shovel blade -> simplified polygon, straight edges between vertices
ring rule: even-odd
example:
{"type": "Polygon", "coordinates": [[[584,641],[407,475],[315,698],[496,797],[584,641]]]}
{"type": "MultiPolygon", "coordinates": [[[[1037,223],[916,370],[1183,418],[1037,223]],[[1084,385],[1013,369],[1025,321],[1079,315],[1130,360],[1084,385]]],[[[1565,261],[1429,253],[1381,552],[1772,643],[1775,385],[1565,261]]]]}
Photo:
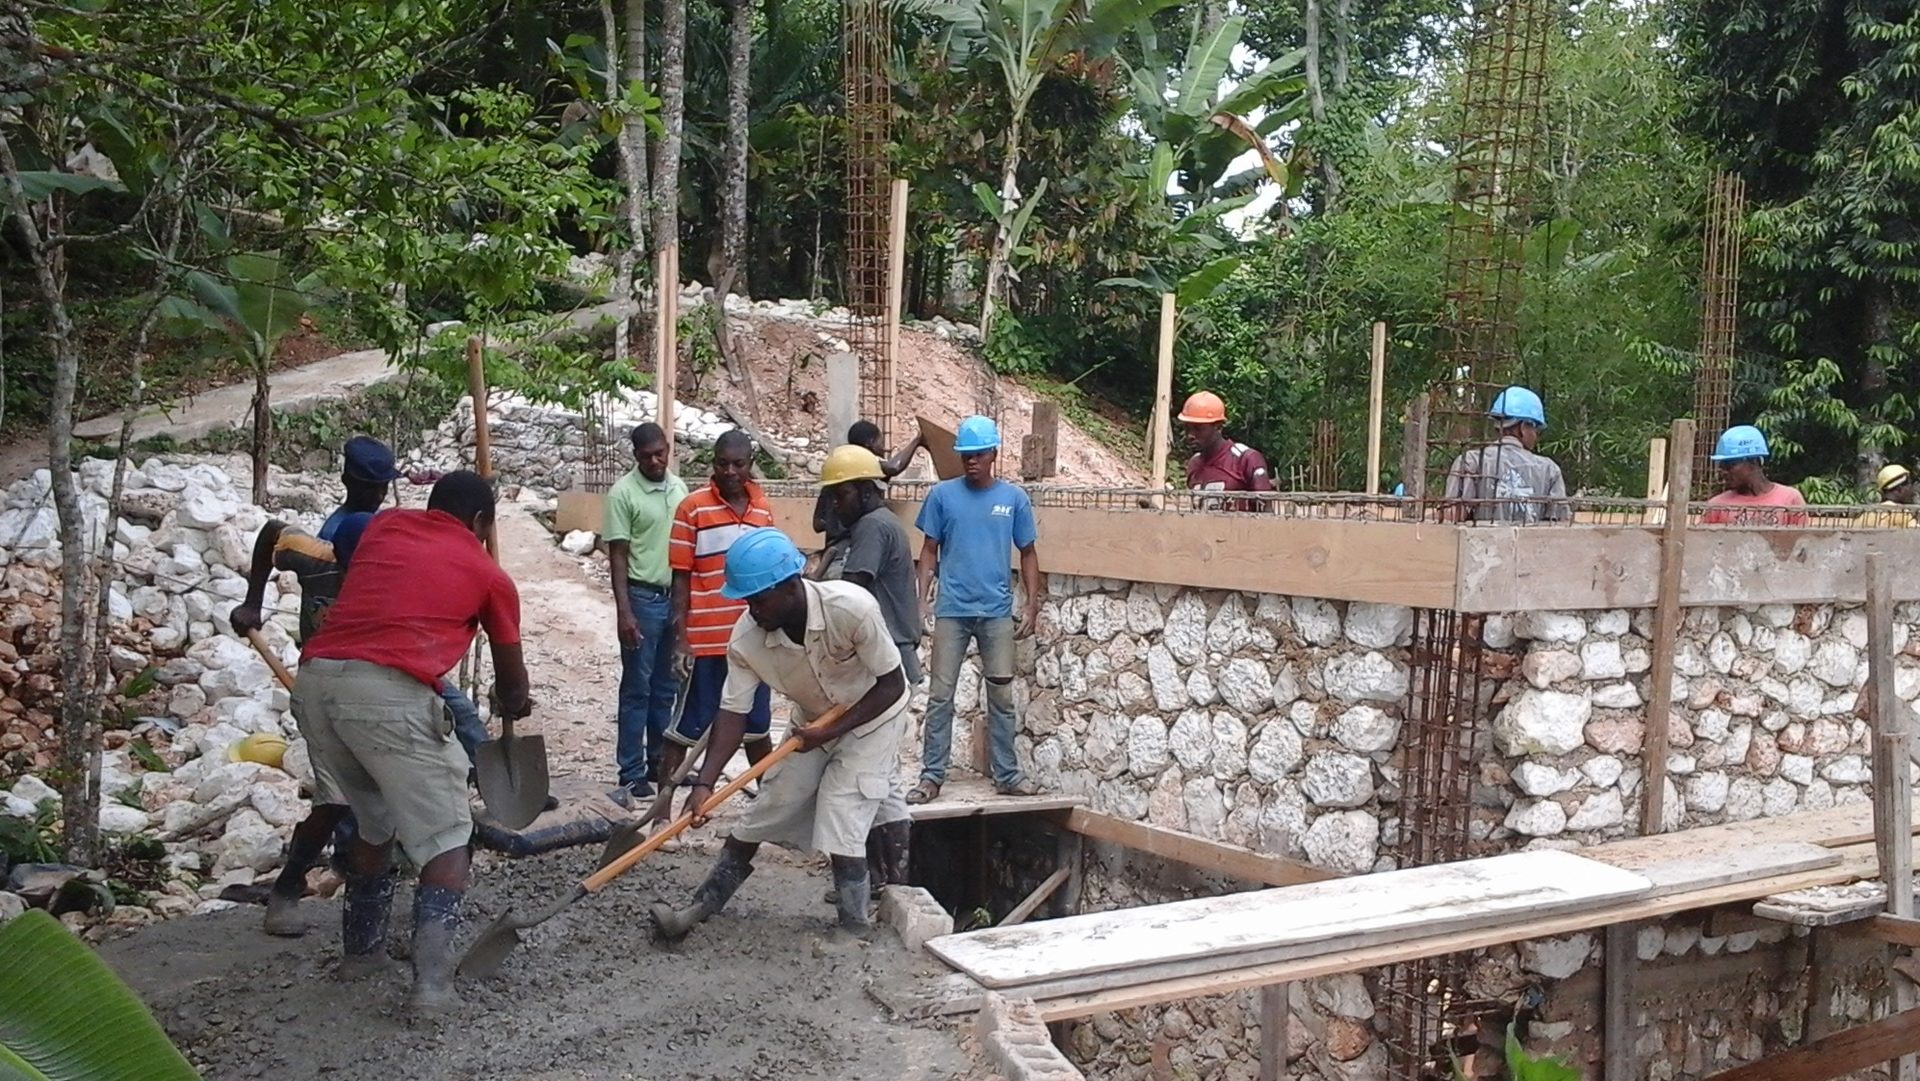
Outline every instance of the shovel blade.
{"type": "Polygon", "coordinates": [[[514,919],[514,910],[509,908],[493,921],[472,943],[457,964],[457,975],[466,978],[487,978],[497,973],[504,961],[521,943],[519,928],[514,919]]]}
{"type": "Polygon", "coordinates": [[[477,786],[489,815],[508,829],[521,829],[533,822],[543,811],[550,789],[548,762],[543,735],[507,736],[480,744],[475,750],[475,767],[477,786]]]}
{"type": "Polygon", "coordinates": [[[607,866],[645,839],[649,819],[641,819],[624,823],[616,828],[606,842],[596,868],[603,868],[607,866]]]}

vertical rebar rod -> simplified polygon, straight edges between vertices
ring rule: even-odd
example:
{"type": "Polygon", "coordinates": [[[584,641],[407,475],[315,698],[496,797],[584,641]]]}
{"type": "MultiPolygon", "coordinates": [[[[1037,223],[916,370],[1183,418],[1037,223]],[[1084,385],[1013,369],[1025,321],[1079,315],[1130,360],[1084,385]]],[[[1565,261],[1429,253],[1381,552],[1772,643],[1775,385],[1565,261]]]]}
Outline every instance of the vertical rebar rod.
{"type": "Polygon", "coordinates": [[[1701,319],[1698,366],[1695,385],[1694,497],[1703,499],[1711,495],[1717,478],[1709,458],[1711,447],[1729,424],[1733,357],[1735,343],[1745,183],[1736,175],[1721,171],[1711,181],[1703,245],[1701,319]]]}
{"type": "MultiPolygon", "coordinates": [[[[860,413],[880,425],[889,447],[895,442],[893,346],[888,333],[890,256],[892,86],[888,64],[892,51],[890,7],[884,0],[846,0],[843,12],[843,78],[847,113],[845,283],[849,320],[848,343],[860,366],[860,413]]],[[[827,433],[830,444],[843,440],[846,433],[827,433]]]]}

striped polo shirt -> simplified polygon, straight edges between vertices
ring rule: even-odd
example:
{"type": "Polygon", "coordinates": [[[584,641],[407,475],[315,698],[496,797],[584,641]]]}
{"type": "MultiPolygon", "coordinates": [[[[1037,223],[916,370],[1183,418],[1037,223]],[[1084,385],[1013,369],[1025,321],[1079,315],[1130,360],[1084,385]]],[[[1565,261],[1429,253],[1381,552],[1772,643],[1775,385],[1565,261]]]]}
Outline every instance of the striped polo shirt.
{"type": "Polygon", "coordinates": [[[722,595],[725,557],[733,542],[748,530],[775,525],[768,502],[758,484],[746,482],[748,509],[744,515],[737,514],[712,483],[682,499],[674,515],[669,555],[672,570],[689,574],[690,597],[687,635],[690,648],[695,656],[725,656],[735,622],[747,607],[744,601],[731,601],[722,595]]]}

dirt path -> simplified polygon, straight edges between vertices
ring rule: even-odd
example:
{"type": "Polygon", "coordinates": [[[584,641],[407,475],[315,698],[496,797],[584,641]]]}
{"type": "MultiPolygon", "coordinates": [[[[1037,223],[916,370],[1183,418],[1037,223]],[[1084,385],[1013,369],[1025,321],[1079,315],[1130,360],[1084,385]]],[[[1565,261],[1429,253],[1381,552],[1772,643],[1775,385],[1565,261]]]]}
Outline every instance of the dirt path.
{"type": "MultiPolygon", "coordinates": [[[[887,1022],[863,988],[931,977],[932,961],[909,954],[890,935],[834,955],[823,937],[825,876],[771,851],[729,908],[672,951],[648,943],[645,909],[656,894],[678,899],[692,891],[710,861],[701,853],[666,854],[538,930],[493,980],[464,984],[465,1007],[451,1019],[411,1022],[404,1010],[406,968],[356,984],[337,981],[337,906],[309,900],[316,928],[303,940],[274,940],[259,933],[257,907],[157,925],[102,947],[102,954],[145,1000],[176,1042],[211,1081],[253,1078],[362,1078],[386,1081],[750,1081],[927,1081],[979,1077],[955,1030],[887,1022]]],[[[591,868],[594,853],[578,850],[482,869],[469,899],[469,936],[504,904],[558,897],[591,868]]],[[[396,924],[405,927],[405,891],[395,902],[396,924]]]]}

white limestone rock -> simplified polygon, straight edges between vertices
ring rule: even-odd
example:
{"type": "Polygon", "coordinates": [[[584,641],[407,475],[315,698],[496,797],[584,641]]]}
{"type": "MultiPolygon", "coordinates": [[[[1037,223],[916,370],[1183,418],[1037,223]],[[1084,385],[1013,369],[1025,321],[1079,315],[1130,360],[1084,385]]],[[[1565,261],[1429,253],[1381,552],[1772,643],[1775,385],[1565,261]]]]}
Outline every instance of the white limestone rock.
{"type": "Polygon", "coordinates": [[[1504,822],[1506,827],[1518,833],[1534,837],[1550,837],[1559,835],[1566,830],[1567,817],[1563,808],[1557,803],[1549,799],[1518,801],[1509,812],[1504,822]]]}
{"type": "Polygon", "coordinates": [[[1204,770],[1209,766],[1213,755],[1211,719],[1205,711],[1191,710],[1179,715],[1167,736],[1167,746],[1174,760],[1189,772],[1204,770]]]}
{"type": "Polygon", "coordinates": [[[1580,654],[1581,664],[1581,678],[1590,682],[1623,678],[1627,671],[1621,648],[1617,641],[1601,640],[1583,643],[1580,654]]]}
{"type": "Polygon", "coordinates": [[[1087,598],[1085,634],[1095,642],[1108,642],[1127,628],[1127,608],[1124,600],[1109,594],[1097,594],[1087,598]]]}
{"type": "Polygon", "coordinates": [[[1517,637],[1539,641],[1578,643],[1587,636],[1587,624],[1577,613],[1536,611],[1520,614],[1515,628],[1517,637]]]}
{"type": "Polygon", "coordinates": [[[1704,771],[1688,777],[1685,786],[1686,808],[1697,812],[1710,814],[1719,812],[1726,807],[1730,788],[1729,778],[1725,773],[1717,771],[1704,771]]]}
{"type": "Polygon", "coordinates": [[[1762,816],[1767,817],[1779,817],[1793,813],[1797,806],[1800,795],[1798,787],[1786,779],[1777,777],[1765,783],[1762,790],[1762,816]]]}
{"type": "Polygon", "coordinates": [[[1210,651],[1230,655],[1246,646],[1252,639],[1252,626],[1239,593],[1229,593],[1208,625],[1205,644],[1210,651]]]}
{"type": "Polygon", "coordinates": [[[1407,644],[1411,637],[1413,613],[1409,606],[1363,602],[1353,602],[1348,608],[1345,630],[1346,637],[1355,644],[1370,649],[1385,649],[1407,644]]]}
{"type": "Polygon", "coordinates": [[[1149,587],[1137,582],[1129,592],[1126,603],[1126,616],[1128,629],[1136,635],[1143,636],[1160,631],[1164,625],[1164,616],[1160,604],[1149,587]]]}
{"type": "Polygon", "coordinates": [[[1764,810],[1765,795],[1762,783],[1754,777],[1735,777],[1730,784],[1724,810],[1728,821],[1744,821],[1760,817],[1764,810]]]}
{"type": "Polygon", "coordinates": [[[565,535],[560,544],[563,551],[575,556],[584,556],[594,551],[598,541],[597,534],[589,530],[572,530],[565,535]]]}
{"type": "Polygon", "coordinates": [[[1619,758],[1609,755],[1599,755],[1582,764],[1581,771],[1593,785],[1603,788],[1614,786],[1621,778],[1624,768],[1623,764],[1619,758]]]}
{"type": "Polygon", "coordinates": [[[1248,771],[1247,727],[1237,716],[1217,711],[1212,717],[1212,770],[1215,777],[1225,781],[1237,779],[1248,771]]]}
{"type": "Polygon", "coordinates": [[[1165,770],[1171,761],[1168,728],[1161,719],[1154,715],[1143,715],[1135,717],[1129,729],[1127,744],[1128,769],[1140,778],[1152,778],[1165,770]]]}
{"type": "Polygon", "coordinates": [[[1635,683],[1623,681],[1604,685],[1593,689],[1591,696],[1591,703],[1595,708],[1618,709],[1638,709],[1643,703],[1643,698],[1635,683]]]}
{"type": "Polygon", "coordinates": [[[1554,980],[1569,978],[1585,967],[1593,951],[1594,936],[1587,933],[1578,933],[1567,937],[1529,940],[1520,944],[1520,962],[1523,970],[1554,980]]]}
{"type": "Polygon", "coordinates": [[[214,491],[197,483],[188,483],[175,512],[177,523],[185,529],[207,531],[215,529],[237,516],[242,506],[237,500],[224,493],[214,491]]]}
{"type": "Polygon", "coordinates": [[[1330,646],[1337,643],[1341,636],[1341,621],[1338,611],[1327,601],[1314,598],[1295,597],[1290,600],[1293,624],[1301,637],[1309,644],[1317,646],[1330,646]]]}
{"type": "Polygon", "coordinates": [[[1404,698],[1408,687],[1408,675],[1405,668],[1377,651],[1356,655],[1348,654],[1336,656],[1327,661],[1322,680],[1327,693],[1348,702],[1375,701],[1396,703],[1404,698]]]}
{"type": "Polygon", "coordinates": [[[1193,705],[1200,706],[1209,706],[1219,700],[1219,693],[1215,683],[1205,667],[1195,667],[1188,674],[1185,685],[1185,690],[1193,705]]]}
{"type": "Polygon", "coordinates": [[[1356,705],[1344,711],[1334,723],[1332,733],[1335,740],[1348,750],[1363,754],[1369,754],[1391,750],[1396,743],[1400,725],[1399,719],[1376,707],[1365,705],[1356,705]]]}
{"type": "Polygon", "coordinates": [[[1630,628],[1630,617],[1625,609],[1609,609],[1594,612],[1591,624],[1592,632],[1597,635],[1616,636],[1627,634],[1630,628]]]}
{"type": "Polygon", "coordinates": [[[1871,769],[1860,755],[1842,755],[1828,761],[1819,768],[1820,775],[1833,784],[1863,784],[1871,781],[1871,769]]]}
{"type": "Polygon", "coordinates": [[[1290,710],[1299,699],[1301,689],[1298,674],[1293,664],[1289,662],[1283,662],[1274,677],[1271,690],[1272,703],[1277,709],[1290,710]]]}
{"type": "Polygon", "coordinates": [[[1171,713],[1186,708],[1189,703],[1189,694],[1186,682],[1181,675],[1179,666],[1170,651],[1163,645],[1155,645],[1148,648],[1146,657],[1148,674],[1154,697],[1156,708],[1164,713],[1171,713]]]}
{"type": "Polygon", "coordinates": [[[1205,605],[1198,593],[1186,592],[1176,599],[1169,612],[1162,633],[1162,642],[1176,660],[1185,665],[1197,664],[1205,657],[1207,618],[1205,605]]]}
{"type": "Polygon", "coordinates": [[[1322,814],[1307,829],[1301,844],[1307,859],[1312,865],[1342,874],[1362,874],[1372,870],[1377,858],[1379,838],[1379,823],[1373,815],[1359,809],[1322,814]]]}
{"type": "Polygon", "coordinates": [[[1856,671],[1860,663],[1858,650],[1844,641],[1830,639],[1821,643],[1814,652],[1807,670],[1815,678],[1831,687],[1846,689],[1854,686],[1856,671]]]}
{"type": "Polygon", "coordinates": [[[213,848],[216,858],[214,869],[216,875],[223,871],[242,869],[258,872],[268,871],[280,862],[282,847],[281,833],[250,808],[242,808],[230,818],[225,832],[213,848]]]}
{"type": "Polygon", "coordinates": [[[1185,806],[1187,829],[1191,832],[1210,839],[1219,839],[1222,835],[1227,813],[1226,802],[1216,782],[1210,776],[1188,779],[1182,790],[1182,799],[1185,806]]]}
{"type": "Polygon", "coordinates": [[[1567,754],[1585,743],[1585,726],[1592,713],[1591,703],[1584,695],[1530,689],[1521,693],[1503,709],[1494,726],[1495,741],[1503,753],[1514,756],[1537,754],[1567,754]]]}
{"type": "Polygon", "coordinates": [[[1814,782],[1814,760],[1809,756],[1789,753],[1782,755],[1779,770],[1781,777],[1793,783],[1804,786],[1814,782]]]}
{"type": "Polygon", "coordinates": [[[1273,702],[1273,678],[1263,662],[1249,658],[1235,658],[1229,662],[1218,683],[1219,694],[1227,704],[1244,715],[1253,716],[1268,710],[1273,702]]]}
{"type": "Polygon", "coordinates": [[[14,798],[36,806],[45,801],[51,801],[56,804],[62,802],[59,792],[34,775],[28,774],[17,777],[10,792],[14,798]]]}
{"type": "MultiPolygon", "coordinates": [[[[1776,631],[1773,658],[1775,670],[1784,675],[1793,675],[1804,669],[1812,655],[1811,642],[1804,636],[1782,624],[1781,629],[1776,631]]],[[[1762,607],[1763,614],[1771,606],[1762,607]]]]}
{"type": "Polygon", "coordinates": [[[121,835],[136,833],[147,828],[149,821],[149,816],[144,810],[116,802],[103,801],[99,809],[98,823],[102,832],[110,834],[121,835]]]}
{"type": "Polygon", "coordinates": [[[1301,737],[1294,725],[1277,718],[1270,718],[1259,727],[1247,756],[1248,773],[1258,782],[1269,785],[1277,783],[1299,765],[1303,754],[1303,745],[1301,737]]]}
{"type": "Polygon", "coordinates": [[[1308,991],[1311,1002],[1329,1015],[1359,1021],[1371,1021],[1377,1009],[1367,990],[1364,978],[1357,973],[1347,973],[1308,981],[1308,991]]]}
{"type": "Polygon", "coordinates": [[[1491,614],[1486,617],[1482,627],[1482,638],[1485,645],[1494,649],[1505,649],[1511,647],[1518,641],[1514,618],[1506,614],[1491,614]]]}
{"type": "Polygon", "coordinates": [[[1575,813],[1567,819],[1566,830],[1577,832],[1610,829],[1620,826],[1626,821],[1621,793],[1616,789],[1608,788],[1589,796],[1575,813]]]}
{"type": "Polygon", "coordinates": [[[1301,789],[1313,803],[1324,808],[1349,808],[1363,806],[1374,794],[1372,761],[1362,756],[1333,752],[1312,755],[1307,762],[1301,789]]]}
{"type": "Polygon", "coordinates": [[[1535,650],[1526,654],[1520,665],[1521,674],[1533,687],[1544,689],[1558,682],[1582,675],[1582,662],[1576,654],[1562,650],[1535,650]]]}
{"type": "MultiPolygon", "coordinates": [[[[1304,796],[1296,789],[1289,788],[1276,793],[1258,814],[1259,849],[1292,858],[1301,858],[1304,854],[1303,842],[1308,830],[1307,817],[1307,803],[1304,796]]],[[[1371,870],[1371,855],[1365,867],[1371,870]]]]}
{"type": "Polygon", "coordinates": [[[1580,771],[1571,769],[1563,770],[1535,761],[1525,761],[1510,771],[1513,782],[1527,795],[1538,797],[1551,796],[1571,789],[1580,783],[1582,776],[1580,771]]]}

